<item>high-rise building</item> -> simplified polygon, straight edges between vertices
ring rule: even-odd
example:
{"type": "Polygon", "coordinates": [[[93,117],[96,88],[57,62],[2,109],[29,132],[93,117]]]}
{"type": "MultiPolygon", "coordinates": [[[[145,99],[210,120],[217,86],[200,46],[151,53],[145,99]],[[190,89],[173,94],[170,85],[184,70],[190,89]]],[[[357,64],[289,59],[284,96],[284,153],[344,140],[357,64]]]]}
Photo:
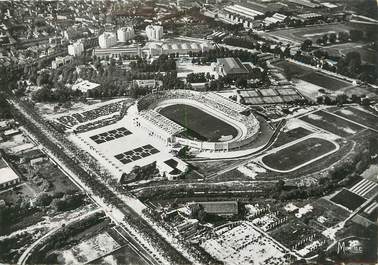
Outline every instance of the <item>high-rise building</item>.
{"type": "Polygon", "coordinates": [[[99,46],[102,48],[108,48],[114,46],[117,42],[116,34],[111,32],[105,32],[99,36],[99,46]]]}
{"type": "Polygon", "coordinates": [[[119,42],[126,42],[134,38],[134,29],[131,27],[122,27],[117,30],[117,37],[119,42]]]}
{"type": "Polygon", "coordinates": [[[163,27],[158,25],[148,25],[146,28],[146,33],[148,40],[155,41],[156,41],[160,40],[163,36],[163,27]]]}
{"type": "Polygon", "coordinates": [[[74,56],[80,56],[84,50],[84,45],[80,40],[68,46],[68,54],[74,56]]]}

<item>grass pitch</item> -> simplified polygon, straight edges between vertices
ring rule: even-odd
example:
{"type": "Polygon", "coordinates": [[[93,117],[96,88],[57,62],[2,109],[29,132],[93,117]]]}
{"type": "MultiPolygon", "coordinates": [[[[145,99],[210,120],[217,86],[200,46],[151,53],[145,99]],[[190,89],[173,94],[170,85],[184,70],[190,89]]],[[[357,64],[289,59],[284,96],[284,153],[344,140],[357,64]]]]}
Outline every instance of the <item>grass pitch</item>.
{"type": "Polygon", "coordinates": [[[195,138],[199,140],[206,141],[211,141],[218,142],[222,136],[227,136],[232,135],[233,138],[239,133],[233,126],[195,107],[183,104],[177,104],[175,105],[167,106],[160,110],[160,114],[188,129],[183,134],[183,136],[191,139],[195,138]]]}

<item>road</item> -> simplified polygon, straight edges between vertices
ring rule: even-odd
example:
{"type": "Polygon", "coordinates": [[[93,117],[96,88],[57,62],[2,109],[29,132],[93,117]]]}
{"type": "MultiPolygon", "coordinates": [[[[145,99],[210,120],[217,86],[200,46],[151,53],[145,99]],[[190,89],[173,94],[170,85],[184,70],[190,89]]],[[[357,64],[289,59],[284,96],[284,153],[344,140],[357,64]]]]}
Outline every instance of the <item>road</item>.
{"type": "Polygon", "coordinates": [[[125,196],[110,187],[98,174],[90,168],[84,168],[85,171],[80,167],[82,174],[89,174],[95,183],[92,187],[88,186],[82,176],[78,176],[77,171],[80,161],[74,163],[72,159],[78,159],[74,154],[64,147],[62,143],[54,136],[54,132],[49,131],[47,126],[41,121],[37,119],[30,110],[25,110],[22,105],[14,100],[8,101],[14,106],[17,111],[35,127],[41,135],[37,141],[44,146],[43,149],[47,151],[49,155],[55,162],[75,184],[81,187],[94,202],[102,207],[107,215],[112,218],[115,222],[123,227],[134,241],[134,245],[141,251],[150,252],[149,259],[154,261],[153,264],[170,264],[166,257],[170,260],[178,263],[191,264],[192,262],[185,256],[168,243],[164,237],[156,232],[150,223],[146,222],[136,211],[123,200],[125,196]],[[136,222],[145,232],[148,231],[148,235],[152,235],[156,239],[154,243],[155,247],[146,241],[145,237],[124,221],[124,217],[132,218],[139,221],[136,222]],[[94,193],[97,188],[101,189],[106,189],[105,197],[109,198],[109,195],[115,198],[116,204],[105,203],[104,198],[94,193]],[[77,167],[73,170],[68,166],[68,162],[71,162],[77,167]],[[53,153],[60,149],[59,158],[53,153]],[[168,256],[167,253],[162,254],[162,249],[170,251],[168,256]],[[40,142],[45,141],[45,146],[40,142]],[[160,246],[156,247],[158,243],[160,246]]]}

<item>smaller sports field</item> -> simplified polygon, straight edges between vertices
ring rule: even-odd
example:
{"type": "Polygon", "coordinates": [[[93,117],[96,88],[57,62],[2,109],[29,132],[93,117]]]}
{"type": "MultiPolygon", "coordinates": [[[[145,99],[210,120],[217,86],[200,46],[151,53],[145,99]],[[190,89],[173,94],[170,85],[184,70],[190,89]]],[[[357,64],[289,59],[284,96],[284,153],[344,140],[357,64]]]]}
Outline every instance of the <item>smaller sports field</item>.
{"type": "Polygon", "coordinates": [[[277,152],[266,155],[262,158],[262,162],[268,167],[273,170],[280,171],[291,171],[311,163],[310,161],[320,159],[324,155],[331,152],[336,149],[336,145],[329,141],[319,138],[308,138],[304,140],[282,149],[278,150],[277,152]]]}
{"type": "Polygon", "coordinates": [[[367,127],[371,128],[375,130],[378,130],[378,116],[375,115],[366,111],[360,110],[356,108],[347,106],[341,109],[336,110],[334,113],[345,118],[360,124],[367,127]]]}
{"type": "Polygon", "coordinates": [[[352,211],[354,211],[356,209],[366,201],[366,199],[348,190],[344,189],[343,189],[331,198],[330,200],[335,203],[343,206],[352,211]]]}
{"type": "Polygon", "coordinates": [[[322,25],[317,25],[309,27],[296,28],[288,29],[282,29],[274,31],[269,32],[269,35],[277,36],[283,38],[291,40],[291,41],[300,42],[304,41],[306,39],[310,39],[315,42],[319,38],[326,34],[336,33],[344,31],[348,31],[352,28],[349,26],[344,24],[330,25],[324,24],[322,25]]]}
{"type": "Polygon", "coordinates": [[[189,105],[183,104],[175,104],[162,108],[159,113],[171,120],[179,124],[187,129],[182,135],[183,136],[190,139],[196,139],[204,141],[210,141],[214,142],[221,141],[222,136],[232,136],[233,139],[238,133],[237,129],[225,122],[195,107],[189,105]]]}
{"type": "Polygon", "coordinates": [[[352,84],[334,77],[329,76],[318,72],[310,72],[300,77],[300,79],[324,88],[328,90],[334,91],[351,86],[352,86],[352,84]]]}
{"type": "Polygon", "coordinates": [[[347,137],[352,136],[360,132],[365,129],[363,127],[336,116],[332,114],[322,111],[318,111],[313,113],[306,116],[299,118],[302,120],[313,125],[322,129],[330,132],[341,137],[347,137]]]}

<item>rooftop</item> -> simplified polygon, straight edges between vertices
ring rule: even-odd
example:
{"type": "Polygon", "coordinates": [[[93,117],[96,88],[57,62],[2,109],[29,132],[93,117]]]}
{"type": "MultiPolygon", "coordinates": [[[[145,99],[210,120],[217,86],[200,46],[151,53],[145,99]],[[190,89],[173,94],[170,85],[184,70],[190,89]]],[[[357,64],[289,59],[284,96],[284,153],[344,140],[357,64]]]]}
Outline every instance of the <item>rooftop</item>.
{"type": "Polygon", "coordinates": [[[239,58],[219,58],[218,60],[217,58],[217,63],[223,65],[224,71],[227,74],[248,74],[249,72],[246,68],[241,62],[239,58]]]}
{"type": "Polygon", "coordinates": [[[212,214],[224,214],[228,215],[233,214],[237,214],[238,212],[238,202],[236,201],[216,201],[212,202],[199,202],[197,203],[204,207],[205,212],[212,214]]]}
{"type": "Polygon", "coordinates": [[[19,179],[19,178],[15,171],[10,167],[8,165],[4,159],[2,157],[0,160],[0,185],[19,179]]]}

